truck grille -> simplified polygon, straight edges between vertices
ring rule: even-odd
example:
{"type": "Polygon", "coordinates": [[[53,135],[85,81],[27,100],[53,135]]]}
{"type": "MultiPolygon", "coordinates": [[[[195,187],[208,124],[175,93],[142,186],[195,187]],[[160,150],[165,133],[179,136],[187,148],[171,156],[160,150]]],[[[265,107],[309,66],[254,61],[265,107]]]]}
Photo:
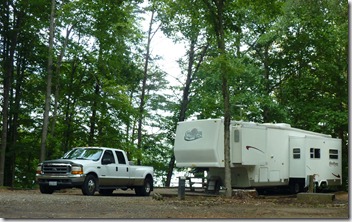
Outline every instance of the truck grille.
{"type": "Polygon", "coordinates": [[[71,167],[70,164],[54,163],[47,163],[42,165],[42,170],[44,174],[48,173],[59,174],[65,174],[70,172],[71,171],[71,167]]]}

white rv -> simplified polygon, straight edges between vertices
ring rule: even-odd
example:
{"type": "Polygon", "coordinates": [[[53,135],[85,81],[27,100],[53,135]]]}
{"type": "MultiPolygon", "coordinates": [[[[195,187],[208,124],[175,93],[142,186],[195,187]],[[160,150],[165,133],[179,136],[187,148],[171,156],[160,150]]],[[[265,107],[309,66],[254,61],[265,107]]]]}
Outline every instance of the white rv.
{"type": "MultiPolygon", "coordinates": [[[[313,174],[316,187],[321,187],[335,185],[341,185],[342,181],[341,150],[341,140],[333,138],[329,135],[322,134],[294,128],[287,124],[280,123],[276,124],[262,124],[238,121],[232,121],[230,127],[230,152],[232,183],[232,188],[255,188],[259,191],[274,187],[289,187],[292,193],[298,193],[308,187],[309,176],[313,174]]],[[[200,120],[179,122],[176,131],[174,150],[177,167],[207,168],[208,189],[217,192],[224,183],[224,126],[223,119],[208,119],[200,120]]]]}

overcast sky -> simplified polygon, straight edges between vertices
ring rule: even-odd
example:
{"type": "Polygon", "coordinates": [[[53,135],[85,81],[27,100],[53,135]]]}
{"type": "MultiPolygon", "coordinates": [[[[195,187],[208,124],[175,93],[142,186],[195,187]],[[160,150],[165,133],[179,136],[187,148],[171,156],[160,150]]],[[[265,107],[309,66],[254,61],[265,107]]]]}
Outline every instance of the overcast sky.
{"type": "MultiPolygon", "coordinates": [[[[178,44],[174,43],[171,39],[167,38],[160,29],[159,29],[152,40],[151,45],[151,54],[154,56],[160,56],[161,58],[157,63],[158,66],[168,74],[167,80],[170,81],[170,84],[179,84],[175,80],[180,77],[181,73],[177,60],[184,56],[185,56],[186,51],[183,44],[179,43],[178,44]]],[[[146,13],[143,17],[144,17],[144,21],[142,21],[143,31],[147,34],[150,20],[150,13],[146,13]]],[[[153,30],[154,32],[158,24],[153,24],[153,30]]],[[[147,5],[147,1],[143,2],[143,6],[147,5]]]]}

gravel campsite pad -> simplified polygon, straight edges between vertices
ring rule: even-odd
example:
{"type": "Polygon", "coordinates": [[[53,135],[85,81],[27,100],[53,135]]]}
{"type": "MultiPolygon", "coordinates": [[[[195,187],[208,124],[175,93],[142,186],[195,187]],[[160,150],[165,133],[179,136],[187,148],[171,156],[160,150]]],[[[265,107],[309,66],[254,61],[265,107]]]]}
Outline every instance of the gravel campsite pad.
{"type": "Polygon", "coordinates": [[[8,219],[65,218],[122,218],[126,219],[135,218],[143,218],[147,219],[158,218],[166,219],[171,218],[256,218],[264,219],[269,218],[338,218],[345,219],[349,218],[349,210],[348,193],[344,192],[335,193],[335,199],[332,203],[326,204],[313,204],[298,202],[296,195],[271,195],[265,196],[235,195],[231,198],[227,198],[217,195],[207,195],[203,192],[192,192],[186,191],[185,199],[181,200],[178,196],[178,189],[174,189],[156,188],[149,197],[142,197],[136,196],[132,190],[127,191],[117,190],[110,196],[101,196],[97,194],[93,196],[83,196],[80,189],[72,189],[62,190],[50,195],[46,194],[42,194],[37,190],[12,190],[5,188],[0,188],[0,217],[8,219]]]}

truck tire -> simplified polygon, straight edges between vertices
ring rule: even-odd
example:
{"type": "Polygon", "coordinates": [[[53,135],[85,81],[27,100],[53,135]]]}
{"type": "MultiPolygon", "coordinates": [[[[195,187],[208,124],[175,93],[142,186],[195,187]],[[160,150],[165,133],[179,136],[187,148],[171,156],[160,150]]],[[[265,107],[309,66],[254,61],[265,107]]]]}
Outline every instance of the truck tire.
{"type": "Polygon", "coordinates": [[[54,192],[54,188],[51,187],[46,185],[40,185],[40,192],[43,194],[52,194],[54,192]]]}
{"type": "Polygon", "coordinates": [[[149,196],[151,192],[152,188],[152,180],[151,178],[147,178],[144,180],[144,184],[143,186],[135,187],[135,191],[136,195],[141,196],[149,196]]]}
{"type": "Polygon", "coordinates": [[[88,174],[86,177],[84,182],[82,186],[82,192],[84,195],[93,196],[97,188],[97,179],[94,175],[88,174]]]}

